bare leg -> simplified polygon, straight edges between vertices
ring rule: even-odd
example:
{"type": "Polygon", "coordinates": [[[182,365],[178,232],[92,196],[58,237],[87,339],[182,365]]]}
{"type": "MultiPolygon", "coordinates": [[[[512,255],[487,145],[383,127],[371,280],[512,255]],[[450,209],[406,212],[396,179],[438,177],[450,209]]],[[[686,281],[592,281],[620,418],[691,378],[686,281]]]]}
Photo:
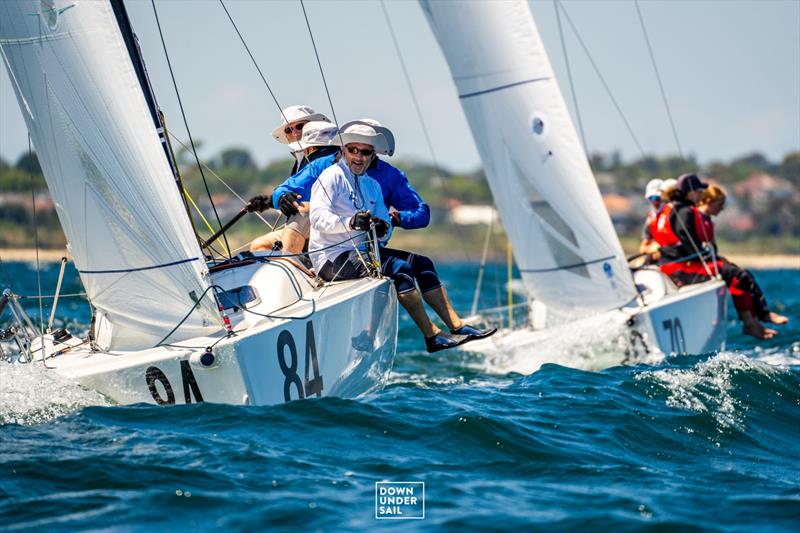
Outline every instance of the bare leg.
{"type": "Polygon", "coordinates": [[[441,331],[432,323],[426,313],[419,293],[416,289],[398,295],[398,301],[404,307],[416,324],[426,338],[432,337],[436,335],[441,331]]]}
{"type": "Polygon", "coordinates": [[[743,323],[743,333],[764,340],[770,339],[779,333],[773,329],[767,328],[755,317],[751,311],[740,311],[740,317],[743,323]]]}
{"type": "Polygon", "coordinates": [[[288,227],[283,229],[281,235],[281,239],[283,246],[282,251],[287,254],[298,254],[302,252],[305,244],[305,238],[298,232],[288,227]]]}
{"type": "Polygon", "coordinates": [[[455,311],[450,301],[445,288],[442,285],[441,287],[427,291],[423,295],[425,302],[428,303],[441,318],[451,331],[456,330],[465,324],[455,311]]]}
{"type": "Polygon", "coordinates": [[[250,252],[264,251],[268,251],[273,249],[274,244],[280,239],[280,235],[277,231],[273,231],[255,239],[251,243],[250,248],[250,252]]]}

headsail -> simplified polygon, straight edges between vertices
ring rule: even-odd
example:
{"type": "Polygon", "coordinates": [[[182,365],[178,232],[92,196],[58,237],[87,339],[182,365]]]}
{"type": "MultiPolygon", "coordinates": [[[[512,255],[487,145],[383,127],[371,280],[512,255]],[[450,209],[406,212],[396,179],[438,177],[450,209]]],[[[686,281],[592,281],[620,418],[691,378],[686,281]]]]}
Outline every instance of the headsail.
{"type": "Polygon", "coordinates": [[[506,230],[513,244],[515,258],[526,287],[533,296],[551,308],[586,313],[624,305],[635,297],[635,288],[621,247],[571,120],[528,6],[524,0],[505,2],[439,2],[419,0],[448,63],[464,110],[480,153],[488,180],[506,230]]]}
{"type": "MultiPolygon", "coordinates": [[[[204,260],[187,217],[111,5],[106,1],[42,0],[9,0],[0,2],[0,48],[51,193],[75,263],[90,300],[97,313],[99,327],[110,349],[139,349],[149,347],[169,333],[186,315],[209,287],[204,260]]],[[[221,326],[211,295],[207,295],[170,340],[175,341],[215,331],[221,326]]]]}

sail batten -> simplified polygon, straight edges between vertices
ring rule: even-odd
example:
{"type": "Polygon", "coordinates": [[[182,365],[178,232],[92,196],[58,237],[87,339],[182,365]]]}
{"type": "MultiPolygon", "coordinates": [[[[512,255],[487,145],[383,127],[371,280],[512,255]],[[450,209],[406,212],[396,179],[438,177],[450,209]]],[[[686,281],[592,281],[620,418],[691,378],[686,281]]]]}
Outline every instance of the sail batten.
{"type": "Polygon", "coordinates": [[[624,255],[565,104],[527,3],[522,0],[483,2],[440,2],[420,0],[422,8],[448,63],[461,103],[477,145],[488,181],[506,231],[513,244],[514,256],[528,292],[550,308],[566,312],[573,316],[625,305],[635,297],[636,291],[624,255]]]}
{"type": "Polygon", "coordinates": [[[0,47],[50,191],[75,264],[95,313],[99,344],[107,349],[132,350],[152,347],[183,321],[170,342],[215,332],[221,327],[219,317],[211,296],[196,304],[192,297],[208,293],[207,271],[157,131],[158,122],[148,101],[111,5],[106,1],[81,2],[57,0],[10,0],[0,2],[0,47]]]}

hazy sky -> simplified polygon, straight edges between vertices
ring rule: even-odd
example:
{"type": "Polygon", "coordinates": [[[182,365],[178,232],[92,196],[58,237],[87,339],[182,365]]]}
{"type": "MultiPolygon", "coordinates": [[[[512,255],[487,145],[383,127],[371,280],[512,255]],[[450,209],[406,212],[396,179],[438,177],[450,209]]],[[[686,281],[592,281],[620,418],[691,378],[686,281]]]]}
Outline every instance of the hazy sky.
{"type": "MultiPolygon", "coordinates": [[[[800,0],[679,1],[640,0],[641,7],[684,151],[706,162],[758,151],[777,161],[787,152],[800,149],[800,0]]],[[[270,138],[280,116],[217,1],[157,0],[157,7],[193,135],[205,143],[200,156],[213,157],[224,147],[241,146],[250,149],[260,164],[286,155],[286,149],[270,138]]],[[[395,131],[398,157],[431,159],[378,1],[305,1],[339,122],[362,117],[375,117],[395,131]]],[[[646,152],[660,155],[677,153],[633,1],[566,0],[564,4],[646,152]]],[[[299,1],[225,0],[281,104],[308,104],[326,113],[330,111],[299,1]]],[[[444,59],[416,1],[390,0],[386,3],[440,163],[455,170],[473,169],[480,163],[444,59]]],[[[640,155],[570,28],[562,21],[589,149],[607,153],[618,149],[627,161],[640,155]]],[[[139,36],[157,97],[172,129],[186,139],[149,0],[126,1],[135,31],[139,36]]],[[[27,141],[25,126],[4,67],[0,75],[0,155],[13,162],[25,149],[27,141]]],[[[575,118],[552,0],[529,2],[568,104],[575,118]]]]}

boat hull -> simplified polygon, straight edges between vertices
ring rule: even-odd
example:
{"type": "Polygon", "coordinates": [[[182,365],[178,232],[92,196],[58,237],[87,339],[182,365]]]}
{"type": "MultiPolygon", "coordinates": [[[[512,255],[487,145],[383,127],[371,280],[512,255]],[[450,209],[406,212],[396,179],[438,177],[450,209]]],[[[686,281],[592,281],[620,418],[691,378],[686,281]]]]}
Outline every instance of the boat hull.
{"type": "Polygon", "coordinates": [[[201,401],[232,404],[267,405],[320,396],[354,397],[381,386],[392,364],[397,342],[397,297],[391,281],[383,279],[362,279],[333,284],[318,290],[319,294],[305,294],[305,300],[281,310],[283,319],[266,318],[261,322],[231,336],[201,338],[133,353],[92,352],[80,348],[47,360],[48,366],[85,387],[97,390],[119,404],[152,403],[165,405],[195,403],[201,401]]]}
{"type": "Polygon", "coordinates": [[[529,374],[550,363],[587,370],[599,370],[624,364],[652,364],[660,362],[669,354],[686,353],[698,354],[723,349],[726,336],[727,291],[722,281],[711,281],[678,289],[659,290],[657,276],[645,281],[655,282],[650,294],[629,306],[590,317],[566,321],[558,325],[539,330],[526,328],[498,334],[489,339],[466,344],[462,349],[471,352],[480,352],[485,362],[485,370],[501,373],[514,372],[529,374]]]}

